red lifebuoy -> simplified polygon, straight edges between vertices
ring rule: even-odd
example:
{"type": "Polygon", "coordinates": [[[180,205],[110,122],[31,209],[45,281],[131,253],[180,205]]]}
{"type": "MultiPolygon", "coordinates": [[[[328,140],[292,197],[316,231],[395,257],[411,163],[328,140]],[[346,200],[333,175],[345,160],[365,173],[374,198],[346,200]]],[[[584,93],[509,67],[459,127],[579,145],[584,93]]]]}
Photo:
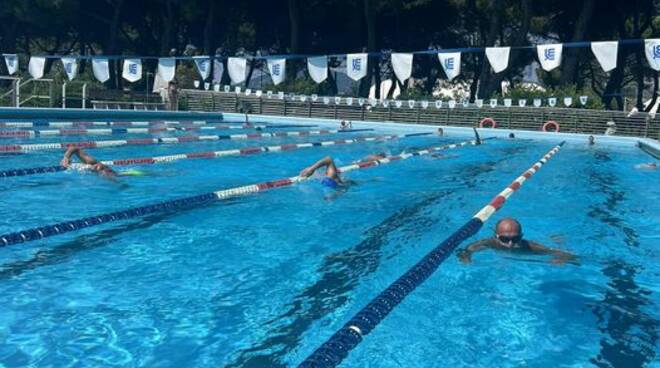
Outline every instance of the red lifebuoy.
{"type": "Polygon", "coordinates": [[[542,127],[542,131],[547,132],[558,132],[560,131],[560,127],[559,123],[553,120],[548,120],[550,121],[545,122],[542,127]],[[554,130],[549,130],[549,127],[554,127],[554,130]]]}
{"type": "Polygon", "coordinates": [[[497,124],[495,120],[489,117],[486,117],[479,122],[479,127],[482,128],[497,128],[497,124]]]}

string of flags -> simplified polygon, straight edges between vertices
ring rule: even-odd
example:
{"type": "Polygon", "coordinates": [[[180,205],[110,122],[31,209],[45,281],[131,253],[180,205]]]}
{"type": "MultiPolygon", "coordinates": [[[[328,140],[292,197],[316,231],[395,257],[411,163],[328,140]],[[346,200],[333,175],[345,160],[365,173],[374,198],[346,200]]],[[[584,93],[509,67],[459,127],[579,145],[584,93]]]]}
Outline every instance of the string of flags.
{"type": "MultiPolygon", "coordinates": [[[[374,98],[331,96],[320,96],[316,94],[308,95],[296,95],[292,93],[288,94],[282,91],[276,92],[271,91],[253,90],[249,88],[243,90],[241,87],[235,86],[232,92],[232,86],[226,85],[221,89],[221,85],[217,84],[212,88],[217,92],[223,92],[237,95],[254,96],[258,98],[274,99],[315,103],[353,106],[356,105],[361,107],[366,105],[374,108],[380,106],[387,108],[391,106],[397,108],[403,108],[407,107],[411,109],[418,107],[425,109],[433,106],[437,109],[441,109],[447,107],[451,109],[458,107],[468,107],[471,105],[478,108],[487,107],[493,108],[502,107],[514,107],[513,98],[505,98],[501,100],[495,98],[489,99],[476,99],[471,104],[467,98],[459,101],[455,100],[436,100],[432,101],[424,100],[415,100],[411,99],[406,101],[398,100],[378,99],[374,98]]],[[[571,96],[560,99],[556,97],[550,97],[546,99],[536,98],[530,100],[526,99],[517,99],[517,107],[526,107],[529,100],[533,107],[541,107],[545,104],[550,107],[556,107],[558,103],[562,103],[566,107],[570,107],[578,105],[571,96]]],[[[577,101],[581,106],[585,106],[588,102],[589,96],[583,95],[578,97],[577,101]]],[[[210,83],[205,83],[205,89],[210,90],[210,83]]]]}
{"type": "MultiPolygon", "coordinates": [[[[535,46],[538,60],[543,70],[552,71],[561,65],[563,50],[565,45],[572,47],[589,47],[604,72],[608,72],[616,68],[619,43],[630,43],[635,40],[622,40],[620,41],[593,42],[566,44],[544,44],[535,46]]],[[[91,59],[93,74],[101,83],[110,79],[110,57],[68,56],[31,56],[28,63],[28,73],[35,79],[43,78],[46,59],[51,58],[59,59],[69,80],[76,78],[80,61],[91,59]]],[[[203,81],[209,79],[213,61],[214,80],[219,80],[224,72],[224,65],[221,59],[210,56],[196,56],[192,57],[164,57],[158,58],[157,74],[166,82],[172,81],[175,75],[177,61],[192,59],[203,81]]],[[[441,50],[434,50],[443,70],[450,81],[461,74],[461,55],[465,52],[476,52],[482,49],[463,49],[463,51],[441,50]]],[[[429,51],[406,53],[392,52],[390,58],[394,73],[402,83],[411,77],[414,58],[414,54],[428,54],[429,51]]],[[[354,53],[345,55],[347,76],[354,81],[358,81],[367,75],[369,58],[369,53],[354,53]]],[[[275,86],[285,81],[287,59],[300,58],[296,55],[288,56],[272,56],[254,57],[250,59],[265,59],[268,71],[275,86]]],[[[511,47],[486,47],[484,52],[493,72],[500,73],[508,69],[511,47]]],[[[328,78],[328,56],[306,56],[308,75],[317,83],[321,83],[328,78]]],[[[227,57],[228,74],[233,84],[240,84],[246,80],[248,68],[248,57],[227,57]]],[[[130,57],[123,59],[121,74],[124,79],[130,82],[140,81],[143,71],[142,60],[152,57],[130,57]]],[[[646,39],[643,44],[647,61],[653,70],[660,71],[660,39],[646,39]]],[[[2,54],[9,74],[14,75],[19,70],[19,60],[17,54],[2,54]]]]}

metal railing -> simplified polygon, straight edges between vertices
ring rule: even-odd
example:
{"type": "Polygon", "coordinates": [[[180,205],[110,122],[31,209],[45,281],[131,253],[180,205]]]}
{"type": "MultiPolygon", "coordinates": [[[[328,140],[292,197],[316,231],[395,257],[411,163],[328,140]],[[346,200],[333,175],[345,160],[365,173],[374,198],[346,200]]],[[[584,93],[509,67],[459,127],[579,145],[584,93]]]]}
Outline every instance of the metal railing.
{"type": "Polygon", "coordinates": [[[281,99],[277,96],[268,97],[264,95],[258,97],[253,94],[181,89],[179,96],[179,103],[185,109],[193,111],[209,111],[240,112],[241,107],[248,103],[252,108],[252,113],[272,115],[370,121],[381,121],[475,127],[485,118],[491,118],[497,122],[498,127],[523,130],[541,130],[544,123],[550,120],[557,121],[562,132],[592,134],[604,134],[608,127],[607,122],[615,122],[615,131],[612,135],[660,138],[660,116],[643,113],[629,114],[619,111],[583,109],[577,108],[500,106],[493,108],[489,106],[477,107],[472,103],[466,107],[458,103],[451,109],[445,101],[441,108],[436,108],[432,100],[425,109],[418,101],[412,109],[406,101],[398,108],[391,100],[387,108],[380,104],[373,106],[366,102],[361,107],[354,97],[352,105],[346,105],[346,98],[342,97],[340,104],[336,104],[333,97],[325,103],[321,97],[314,101],[307,95],[304,102],[299,98],[292,99],[288,97],[281,99]]]}
{"type": "Polygon", "coordinates": [[[111,110],[115,109],[120,110],[165,110],[165,103],[141,102],[119,101],[93,100],[91,102],[93,109],[104,109],[111,110]]]}

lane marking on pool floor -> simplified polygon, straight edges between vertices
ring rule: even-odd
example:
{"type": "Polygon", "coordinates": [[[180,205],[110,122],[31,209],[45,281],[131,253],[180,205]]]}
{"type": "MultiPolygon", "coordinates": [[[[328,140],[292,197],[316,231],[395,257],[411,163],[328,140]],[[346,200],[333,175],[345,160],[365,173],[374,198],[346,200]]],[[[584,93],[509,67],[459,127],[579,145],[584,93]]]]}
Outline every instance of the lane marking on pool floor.
{"type": "Polygon", "coordinates": [[[204,131],[233,129],[246,130],[280,129],[287,128],[306,128],[319,127],[316,125],[297,125],[293,124],[283,125],[244,125],[227,125],[205,126],[150,127],[148,128],[119,128],[97,129],[55,129],[33,130],[16,130],[0,131],[0,138],[10,139],[11,138],[34,138],[60,136],[82,136],[136,134],[154,134],[170,132],[193,131],[204,131]]]}
{"type": "Polygon", "coordinates": [[[490,217],[503,206],[507,199],[528,179],[535,173],[552,157],[558,152],[565,142],[562,142],[553,148],[536,163],[497,195],[484,207],[475,214],[470,220],[431,251],[404,274],[373,299],[355,315],[341,328],[299,365],[300,368],[321,367],[325,368],[338,366],[358,344],[400,303],[413,291],[434,273],[439,267],[463,241],[476,234],[490,217]]]}
{"type": "MultiPolygon", "coordinates": [[[[414,133],[398,135],[391,135],[359,137],[349,139],[325,141],[277,145],[271,146],[249,147],[235,149],[218,151],[198,152],[193,152],[169,155],[101,161],[100,162],[107,166],[145,165],[152,164],[170,163],[181,160],[188,159],[201,159],[218,158],[232,156],[257,154],[267,152],[277,152],[288,151],[305,148],[334,146],[335,145],[345,145],[362,142],[384,141],[414,137],[419,136],[425,136],[434,134],[433,133],[414,133]]],[[[61,172],[68,169],[60,165],[53,166],[10,169],[0,171],[0,178],[5,178],[38,174],[61,172]]],[[[92,165],[80,164],[71,164],[72,168],[78,170],[90,170],[92,165]]]]}
{"type": "Polygon", "coordinates": [[[201,135],[172,137],[150,138],[140,138],[121,140],[111,140],[91,141],[75,142],[53,143],[29,144],[0,145],[0,152],[17,152],[34,151],[66,149],[70,147],[83,148],[107,148],[125,146],[142,145],[174,144],[207,141],[233,140],[252,139],[258,139],[278,137],[291,137],[334,134],[370,131],[374,129],[352,129],[350,130],[319,130],[297,131],[289,131],[270,133],[254,133],[223,135],[201,135]]]}
{"type": "MultiPolygon", "coordinates": [[[[221,200],[291,185],[311,179],[306,177],[294,176],[285,178],[222,190],[138,207],[74,220],[66,221],[51,225],[0,235],[0,247],[23,243],[78,230],[110,222],[139,217],[153,213],[169,211],[185,208],[189,208],[216,200],[221,200]]],[[[421,156],[444,150],[453,149],[469,145],[475,145],[480,144],[475,140],[433,147],[408,153],[404,153],[375,160],[344,166],[337,169],[342,173],[383,165],[417,156],[421,156]]]]}

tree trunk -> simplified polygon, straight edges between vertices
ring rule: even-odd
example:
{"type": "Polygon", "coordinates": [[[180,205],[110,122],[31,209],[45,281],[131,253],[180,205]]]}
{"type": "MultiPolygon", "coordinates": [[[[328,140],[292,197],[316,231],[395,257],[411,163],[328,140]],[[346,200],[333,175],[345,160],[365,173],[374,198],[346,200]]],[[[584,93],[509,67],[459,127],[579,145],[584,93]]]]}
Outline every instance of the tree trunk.
{"type": "Polygon", "coordinates": [[[161,55],[168,55],[171,47],[171,39],[174,20],[174,11],[172,3],[172,0],[165,0],[165,4],[162,25],[163,23],[163,29],[161,37],[161,55]]]}
{"type": "MultiPolygon", "coordinates": [[[[501,8],[502,0],[491,0],[490,2],[489,11],[492,15],[487,36],[486,37],[485,47],[490,47],[494,45],[499,33],[501,13],[501,8]]],[[[490,64],[487,61],[487,57],[484,56],[484,60],[481,69],[481,78],[478,90],[478,96],[481,98],[485,98],[491,94],[490,86],[492,83],[492,76],[490,64]]]]}
{"type": "Polygon", "coordinates": [[[290,25],[290,44],[291,52],[295,54],[300,51],[299,38],[299,14],[297,0],[288,0],[288,6],[290,25]]]}
{"type": "MultiPolygon", "coordinates": [[[[560,83],[563,85],[568,84],[576,84],[577,76],[579,62],[579,58],[584,52],[584,48],[571,48],[565,50],[562,63],[560,83]]],[[[583,41],[592,17],[595,4],[595,0],[584,0],[582,4],[582,8],[576,22],[571,42],[583,41]]]]}
{"type": "Polygon", "coordinates": [[[214,52],[215,44],[214,39],[215,39],[213,30],[215,22],[216,0],[209,0],[209,12],[208,12],[204,29],[204,48],[206,55],[212,55],[214,52]]]}
{"type": "MultiPolygon", "coordinates": [[[[364,0],[364,11],[367,29],[367,52],[375,52],[377,47],[376,42],[376,19],[374,5],[374,0],[364,0]]],[[[368,67],[367,76],[360,81],[359,92],[359,96],[367,97],[371,86],[375,71],[378,67],[374,67],[374,63],[378,63],[379,61],[376,57],[368,56],[368,63],[371,67],[368,67]]],[[[375,87],[379,96],[379,85],[375,87]]]]}
{"type": "MultiPolygon", "coordinates": [[[[116,51],[118,34],[119,34],[121,10],[124,0],[117,0],[108,2],[114,7],[112,19],[110,23],[107,48],[104,52],[107,55],[113,55],[116,51]]],[[[116,61],[110,62],[114,64],[115,68],[111,68],[116,72],[110,74],[110,83],[116,87],[114,88],[120,88],[121,84],[121,79],[119,76],[119,71],[120,63],[117,59],[116,61]]]]}

